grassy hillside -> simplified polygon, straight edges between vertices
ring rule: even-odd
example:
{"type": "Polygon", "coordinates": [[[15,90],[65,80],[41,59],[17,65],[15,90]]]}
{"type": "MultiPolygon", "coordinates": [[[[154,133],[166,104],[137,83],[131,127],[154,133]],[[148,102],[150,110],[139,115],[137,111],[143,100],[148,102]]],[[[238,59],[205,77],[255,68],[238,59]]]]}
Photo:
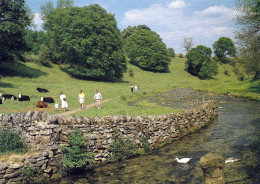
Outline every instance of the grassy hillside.
{"type": "MultiPolygon", "coordinates": [[[[230,94],[247,97],[254,99],[260,100],[260,81],[239,81],[232,70],[233,67],[229,65],[220,65],[219,73],[214,79],[206,80],[201,80],[196,77],[191,75],[184,70],[185,66],[185,58],[174,58],[171,63],[169,73],[156,73],[143,71],[132,65],[128,65],[128,69],[132,70],[134,74],[134,78],[130,77],[127,72],[122,81],[115,83],[78,80],[71,77],[60,69],[56,64],[51,68],[40,66],[34,63],[16,64],[1,64],[0,71],[3,76],[0,82],[0,93],[11,94],[18,95],[20,93],[31,96],[31,102],[8,101],[4,101],[0,108],[0,113],[4,113],[34,110],[40,110],[35,108],[36,102],[39,101],[41,96],[52,97],[57,101],[59,100],[59,94],[61,91],[67,95],[69,106],[69,110],[79,109],[78,95],[80,89],[86,94],[86,104],[94,103],[93,98],[96,88],[100,91],[104,99],[111,99],[109,102],[102,104],[102,109],[98,110],[94,107],[77,112],[76,115],[91,116],[100,116],[124,114],[134,115],[141,114],[145,115],[154,114],[161,114],[180,111],[182,109],[174,109],[163,107],[149,103],[147,99],[160,92],[176,88],[184,87],[188,87],[214,93],[230,94]],[[130,91],[131,84],[140,86],[140,92],[132,94],[130,91]],[[35,89],[38,87],[49,89],[49,93],[40,93],[35,89]],[[134,107],[126,104],[137,101],[134,107]],[[229,71],[230,77],[224,74],[225,70],[229,71]],[[143,98],[147,100],[138,101],[139,98],[143,98]]],[[[59,112],[55,112],[52,103],[49,108],[43,110],[54,114],[59,112]]]]}

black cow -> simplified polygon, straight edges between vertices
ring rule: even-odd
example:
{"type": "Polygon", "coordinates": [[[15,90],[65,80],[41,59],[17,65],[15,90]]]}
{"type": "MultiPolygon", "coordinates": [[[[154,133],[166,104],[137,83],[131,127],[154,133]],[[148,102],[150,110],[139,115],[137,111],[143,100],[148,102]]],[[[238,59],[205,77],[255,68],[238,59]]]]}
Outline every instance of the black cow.
{"type": "Polygon", "coordinates": [[[19,94],[18,99],[18,101],[30,101],[30,97],[26,95],[19,94]]]}
{"type": "Polygon", "coordinates": [[[2,99],[0,97],[0,104],[2,104],[2,99]]]}
{"type": "Polygon", "coordinates": [[[41,97],[41,101],[44,102],[50,103],[54,103],[54,99],[50,97],[41,97]]]}
{"type": "Polygon", "coordinates": [[[11,100],[17,100],[17,97],[13,96],[15,95],[9,94],[2,94],[2,100],[10,99],[11,100]]]}
{"type": "Polygon", "coordinates": [[[50,92],[46,89],[42,88],[37,88],[35,89],[39,92],[43,92],[45,93],[50,92]]]}

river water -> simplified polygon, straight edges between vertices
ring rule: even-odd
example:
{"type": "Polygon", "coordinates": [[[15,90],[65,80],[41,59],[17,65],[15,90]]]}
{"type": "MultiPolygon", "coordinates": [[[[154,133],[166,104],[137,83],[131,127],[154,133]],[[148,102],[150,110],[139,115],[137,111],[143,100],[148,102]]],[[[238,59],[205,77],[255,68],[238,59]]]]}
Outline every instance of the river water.
{"type": "Polygon", "coordinates": [[[126,183],[144,183],[155,184],[159,183],[180,184],[199,184],[203,183],[203,173],[199,166],[199,161],[201,157],[210,152],[222,154],[224,158],[237,157],[241,159],[240,161],[226,164],[224,170],[225,182],[231,184],[255,184],[260,183],[260,161],[259,157],[260,149],[260,102],[243,99],[234,98],[227,96],[219,96],[201,93],[186,89],[179,89],[160,94],[150,101],[165,106],[176,108],[186,108],[195,107],[202,104],[203,99],[217,101],[219,115],[217,120],[211,124],[195,133],[191,134],[160,149],[154,151],[149,155],[129,159],[123,163],[114,163],[99,167],[86,174],[62,179],[59,183],[109,183],[113,184],[126,183]],[[178,164],[172,160],[176,157],[180,158],[187,157],[192,157],[191,161],[187,164],[178,164]]]}

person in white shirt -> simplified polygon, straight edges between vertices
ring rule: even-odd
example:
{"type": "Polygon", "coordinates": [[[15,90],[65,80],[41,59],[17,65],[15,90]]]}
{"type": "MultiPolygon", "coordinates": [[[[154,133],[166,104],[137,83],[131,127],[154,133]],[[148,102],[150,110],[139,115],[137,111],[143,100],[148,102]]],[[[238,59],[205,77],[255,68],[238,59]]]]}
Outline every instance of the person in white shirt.
{"type": "Polygon", "coordinates": [[[94,100],[96,100],[96,102],[98,109],[101,109],[100,101],[102,100],[102,96],[101,93],[97,90],[96,89],[96,94],[94,96],[94,100]]]}
{"type": "Polygon", "coordinates": [[[135,87],[135,92],[137,92],[138,88],[136,84],[134,87],[135,87]]]}
{"type": "Polygon", "coordinates": [[[65,112],[68,107],[68,105],[66,95],[61,92],[60,95],[61,107],[65,112]]]}
{"type": "Polygon", "coordinates": [[[54,106],[55,107],[55,111],[58,111],[59,109],[59,103],[57,101],[54,106]]]}

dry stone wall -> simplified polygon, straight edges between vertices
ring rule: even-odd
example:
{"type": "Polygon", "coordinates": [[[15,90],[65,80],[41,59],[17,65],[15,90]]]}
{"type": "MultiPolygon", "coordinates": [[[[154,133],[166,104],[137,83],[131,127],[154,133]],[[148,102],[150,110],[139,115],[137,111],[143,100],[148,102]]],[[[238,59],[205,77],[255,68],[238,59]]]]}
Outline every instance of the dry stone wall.
{"type": "Polygon", "coordinates": [[[142,147],[142,140],[145,135],[149,136],[150,148],[157,148],[166,143],[172,142],[174,140],[182,137],[197,130],[211,122],[217,117],[217,109],[215,101],[208,101],[200,107],[195,109],[186,110],[180,113],[155,116],[128,116],[102,117],[94,117],[96,118],[86,117],[55,116],[42,112],[35,112],[31,111],[26,113],[6,114],[0,114],[0,129],[7,128],[19,132],[23,140],[27,145],[30,151],[19,160],[13,161],[5,161],[0,159],[0,183],[15,182],[21,180],[21,169],[31,168],[43,172],[45,177],[50,177],[57,172],[60,167],[59,161],[62,154],[61,145],[66,145],[69,134],[77,128],[81,130],[88,141],[89,149],[94,155],[95,164],[106,162],[110,153],[108,149],[113,140],[112,139],[113,133],[116,131],[121,133],[125,139],[129,139],[139,147],[142,147]]]}

